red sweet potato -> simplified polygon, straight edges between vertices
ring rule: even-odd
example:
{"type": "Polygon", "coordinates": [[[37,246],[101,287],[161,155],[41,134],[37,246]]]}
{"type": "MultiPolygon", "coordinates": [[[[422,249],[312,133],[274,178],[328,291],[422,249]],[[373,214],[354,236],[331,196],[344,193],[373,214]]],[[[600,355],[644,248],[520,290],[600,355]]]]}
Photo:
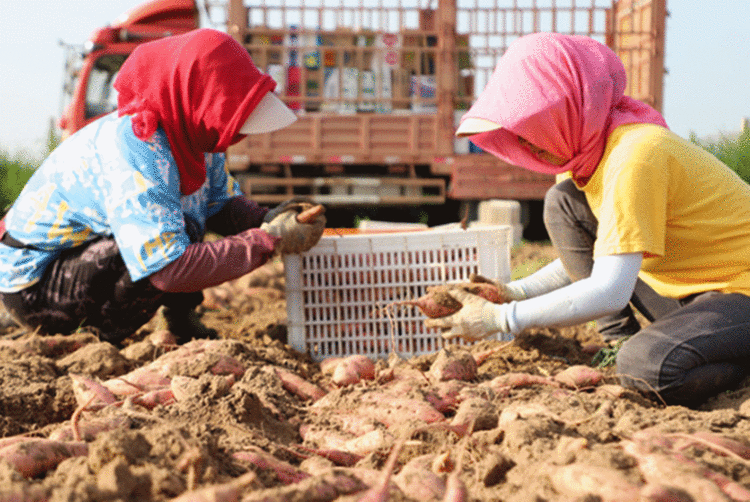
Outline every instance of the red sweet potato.
{"type": "Polygon", "coordinates": [[[312,223],[321,215],[325,212],[325,207],[319,204],[304,210],[298,214],[296,218],[299,223],[312,223]]]}
{"type": "Polygon", "coordinates": [[[73,441],[58,441],[45,438],[28,438],[24,441],[16,442],[0,449],[0,456],[16,468],[23,476],[30,478],[42,474],[55,467],[62,461],[70,457],[88,455],[88,446],[85,442],[73,441]]]}
{"type": "Polygon", "coordinates": [[[100,407],[107,405],[114,404],[117,400],[116,396],[105,385],[94,380],[88,377],[71,373],[70,376],[73,382],[73,389],[74,395],[79,406],[87,405],[90,407],[100,407]]]}
{"type": "Polygon", "coordinates": [[[516,388],[527,387],[535,385],[548,385],[559,386],[559,383],[547,377],[525,373],[510,372],[496,377],[490,381],[487,385],[495,391],[500,391],[504,388],[516,388]]]}
{"type": "Polygon", "coordinates": [[[397,306],[400,305],[408,305],[416,307],[428,318],[439,318],[448,316],[457,312],[463,305],[454,298],[444,289],[430,288],[427,293],[415,300],[404,300],[395,302],[389,305],[397,306]]]}
{"type": "Polygon", "coordinates": [[[373,380],[375,377],[375,364],[369,357],[362,355],[354,355],[341,359],[335,367],[333,372],[332,379],[333,383],[339,386],[353,385],[363,380],[373,380]]]}
{"type": "Polygon", "coordinates": [[[121,397],[163,388],[170,386],[170,378],[164,375],[158,370],[150,365],[147,365],[136,369],[125,375],[119,377],[115,377],[103,382],[104,387],[117,396],[121,397]]]}
{"type": "Polygon", "coordinates": [[[689,435],[679,435],[689,441],[693,440],[704,444],[718,453],[726,455],[729,454],[734,454],[746,460],[750,460],[750,446],[742,442],[714,433],[707,431],[698,431],[689,435]]]}
{"type": "Polygon", "coordinates": [[[448,380],[446,381],[438,382],[425,392],[425,398],[434,408],[442,413],[445,413],[456,409],[462,399],[460,392],[468,383],[458,380],[448,380]]]}
{"type": "Polygon", "coordinates": [[[750,492],[732,480],[727,478],[712,470],[675,452],[665,453],[656,448],[649,438],[635,437],[630,441],[622,441],[622,445],[625,452],[635,457],[642,475],[646,482],[657,485],[678,486],[695,500],[703,502],[712,502],[725,501],[728,494],[735,500],[750,500],[750,492]]]}
{"type": "Polygon", "coordinates": [[[239,502],[241,499],[246,487],[257,481],[257,475],[251,471],[229,482],[222,484],[210,486],[184,493],[176,498],[172,499],[172,502],[239,502]]]}
{"type": "Polygon", "coordinates": [[[321,372],[325,375],[332,375],[335,369],[338,365],[344,358],[342,357],[331,357],[323,359],[320,363],[320,368],[321,372]]]}
{"type": "Polygon", "coordinates": [[[467,433],[480,430],[488,430],[497,426],[499,413],[497,407],[488,400],[481,397],[471,397],[461,402],[451,422],[453,426],[466,428],[467,433]]]}
{"type": "Polygon", "coordinates": [[[554,489],[562,496],[577,500],[583,500],[588,496],[598,497],[604,502],[634,502],[639,500],[640,487],[627,479],[620,471],[610,468],[589,464],[574,463],[554,469],[550,476],[554,489]]]}
{"type": "Polygon", "coordinates": [[[134,395],[128,398],[135,404],[142,406],[148,409],[152,409],[160,405],[167,405],[175,403],[175,397],[170,387],[161,389],[153,390],[148,392],[134,395]]]}
{"type": "Polygon", "coordinates": [[[237,460],[249,463],[259,469],[264,470],[272,470],[281,483],[289,485],[297,483],[311,476],[309,474],[297,468],[256,447],[251,447],[247,450],[240,451],[233,453],[232,457],[237,460]]]}
{"type": "Polygon", "coordinates": [[[430,375],[437,381],[455,380],[470,381],[476,378],[477,372],[477,365],[475,360],[471,353],[463,349],[453,349],[443,348],[439,352],[430,368],[430,375]]]}
{"type": "Polygon", "coordinates": [[[459,475],[461,473],[463,461],[459,459],[458,463],[448,477],[446,483],[446,488],[443,502],[468,502],[470,499],[468,490],[459,475]]]}
{"type": "Polygon", "coordinates": [[[402,492],[409,495],[409,498],[418,501],[430,501],[439,500],[443,498],[445,494],[446,486],[443,477],[437,474],[431,470],[431,466],[436,458],[436,454],[426,454],[412,459],[407,462],[393,479],[394,482],[402,492]]]}
{"type": "Polygon", "coordinates": [[[481,297],[488,301],[498,304],[507,303],[509,300],[495,284],[487,283],[475,283],[472,282],[468,283],[462,283],[457,286],[468,292],[481,297]]]}
{"type": "Polygon", "coordinates": [[[358,502],[387,502],[389,499],[389,485],[391,477],[393,473],[401,450],[405,442],[405,438],[401,438],[394,446],[383,468],[381,480],[364,493],[358,500],[358,502]]]}
{"type": "Polygon", "coordinates": [[[351,452],[335,449],[319,449],[311,448],[301,445],[295,447],[304,452],[316,455],[325,458],[338,466],[350,467],[362,460],[363,456],[351,452]]]}
{"type": "Polygon", "coordinates": [[[596,386],[603,378],[602,373],[595,369],[584,365],[575,365],[567,368],[561,372],[554,376],[554,380],[567,387],[577,389],[596,386]]]}
{"type": "Polygon", "coordinates": [[[287,370],[277,367],[276,366],[275,372],[281,382],[283,387],[288,391],[304,400],[309,400],[316,401],[326,395],[326,392],[318,386],[287,370]]]}
{"type": "Polygon", "coordinates": [[[361,404],[357,409],[358,413],[366,417],[370,417],[382,423],[388,427],[410,420],[415,420],[427,423],[431,423],[445,421],[445,416],[430,405],[427,401],[413,398],[393,396],[389,394],[371,393],[362,397],[361,404]]]}
{"type": "MultiPolygon", "coordinates": [[[[130,420],[127,416],[121,415],[113,415],[115,416],[80,421],[77,426],[81,439],[85,441],[93,441],[96,437],[100,433],[119,428],[125,428],[129,426],[130,420]]],[[[61,441],[70,441],[76,439],[73,425],[63,425],[50,433],[47,439],[61,441]]]]}
{"type": "MultiPolygon", "coordinates": [[[[339,451],[351,455],[355,455],[360,458],[365,455],[378,450],[389,444],[393,440],[380,428],[372,429],[357,435],[345,434],[326,428],[313,427],[303,424],[300,428],[300,434],[307,445],[315,445],[315,448],[310,448],[316,452],[325,451],[339,451]]],[[[336,463],[336,459],[328,458],[336,463]]]]}

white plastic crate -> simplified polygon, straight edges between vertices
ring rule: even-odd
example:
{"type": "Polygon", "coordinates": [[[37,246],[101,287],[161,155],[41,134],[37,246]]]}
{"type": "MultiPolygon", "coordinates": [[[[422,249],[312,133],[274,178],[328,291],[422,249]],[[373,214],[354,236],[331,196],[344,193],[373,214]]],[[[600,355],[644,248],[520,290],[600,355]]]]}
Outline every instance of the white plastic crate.
{"type": "Polygon", "coordinates": [[[297,351],[309,353],[317,361],[330,357],[361,354],[376,358],[387,357],[394,342],[397,353],[405,357],[435,352],[445,344],[438,330],[424,328],[424,316],[413,306],[400,306],[388,309],[391,315],[385,315],[382,309],[392,302],[417,298],[425,293],[428,286],[468,280],[471,272],[505,281],[510,280],[510,251],[512,239],[510,226],[489,226],[480,228],[414,231],[398,233],[324,236],[314,248],[303,254],[284,257],[289,342],[297,351]]]}

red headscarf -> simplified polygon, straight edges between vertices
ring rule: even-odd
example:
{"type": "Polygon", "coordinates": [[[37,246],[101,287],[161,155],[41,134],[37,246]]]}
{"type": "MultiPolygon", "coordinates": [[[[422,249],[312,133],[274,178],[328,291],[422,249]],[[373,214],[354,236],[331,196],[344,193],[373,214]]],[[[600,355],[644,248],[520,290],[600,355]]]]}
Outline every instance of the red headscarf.
{"type": "Polygon", "coordinates": [[[187,195],[199,189],[205,180],[206,172],[204,153],[224,151],[241,137],[238,132],[259,101],[276,86],[273,79],[256,68],[246,49],[227,34],[211,29],[198,29],[183,35],[168,37],[141,45],[129,56],[120,71],[114,85],[118,93],[118,116],[131,115],[134,134],[143,141],[149,139],[160,125],[164,129],[180,173],[181,193],[187,195]]]}
{"type": "Polygon", "coordinates": [[[462,118],[481,118],[498,124],[502,128],[471,136],[471,140],[484,150],[510,163],[535,171],[554,174],[570,171],[579,185],[585,184],[600,161],[608,137],[617,126],[632,123],[652,123],[667,127],[664,118],[655,110],[644,103],[624,95],[626,84],[626,74],[622,62],[612,50],[589,37],[551,33],[539,33],[521,37],[513,43],[499,61],[485,89],[471,108],[462,118]],[[561,167],[539,159],[526,147],[519,144],[518,135],[537,146],[569,161],[561,167]]]}

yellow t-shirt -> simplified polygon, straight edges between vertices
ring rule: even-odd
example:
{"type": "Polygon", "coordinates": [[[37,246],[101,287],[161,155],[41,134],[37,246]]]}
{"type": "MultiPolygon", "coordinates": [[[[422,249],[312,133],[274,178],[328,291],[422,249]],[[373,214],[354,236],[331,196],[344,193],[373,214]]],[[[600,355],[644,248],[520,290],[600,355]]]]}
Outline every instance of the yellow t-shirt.
{"type": "Polygon", "coordinates": [[[649,124],[632,124],[619,127],[610,135],[602,158],[593,176],[582,189],[599,223],[593,257],[627,253],[642,252],[644,256],[640,277],[661,295],[676,298],[712,290],[743,293],[750,296],[750,186],[713,155],[662,127],[649,124]]]}

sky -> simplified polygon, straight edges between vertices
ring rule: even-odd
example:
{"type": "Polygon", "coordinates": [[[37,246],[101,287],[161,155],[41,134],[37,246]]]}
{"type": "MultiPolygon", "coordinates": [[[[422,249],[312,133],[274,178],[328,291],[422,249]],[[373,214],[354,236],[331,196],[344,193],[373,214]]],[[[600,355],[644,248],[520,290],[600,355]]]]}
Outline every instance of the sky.
{"type": "MultiPolygon", "coordinates": [[[[670,16],[667,21],[665,65],[668,71],[664,81],[664,103],[662,111],[671,129],[685,138],[692,132],[702,138],[737,133],[743,118],[750,116],[750,0],[667,0],[670,16]]],[[[120,14],[138,4],[139,0],[0,0],[0,149],[9,152],[41,152],[51,120],[60,117],[61,93],[65,52],[59,42],[81,45],[95,29],[111,22],[120,14]]]]}

